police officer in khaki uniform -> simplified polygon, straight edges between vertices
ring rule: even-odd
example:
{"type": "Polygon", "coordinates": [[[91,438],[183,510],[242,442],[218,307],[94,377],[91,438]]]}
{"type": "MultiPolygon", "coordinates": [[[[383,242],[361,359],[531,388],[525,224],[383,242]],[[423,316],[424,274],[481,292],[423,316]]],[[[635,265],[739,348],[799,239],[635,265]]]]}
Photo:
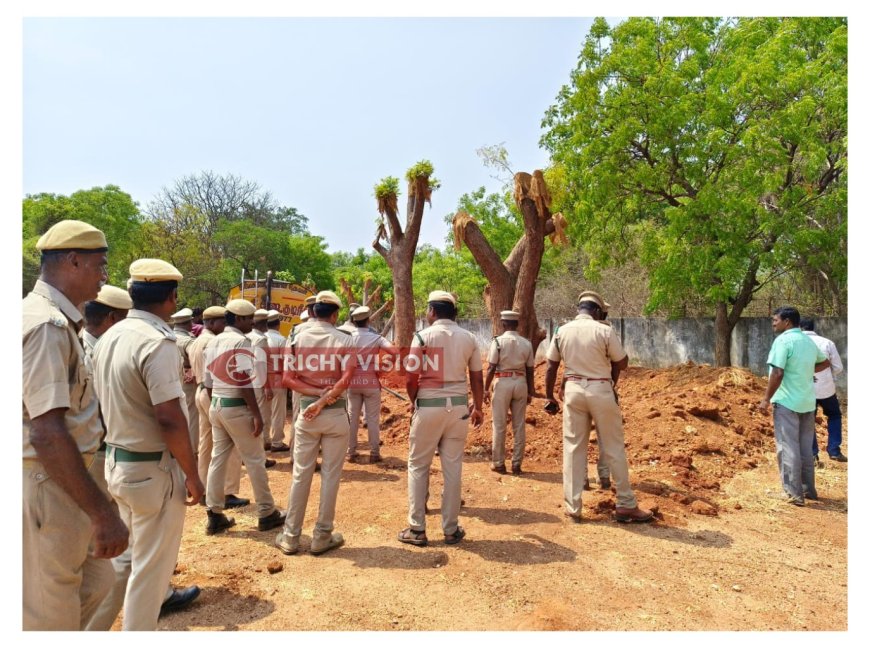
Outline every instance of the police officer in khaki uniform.
{"type": "Polygon", "coordinates": [[[442,527],[446,544],[457,544],[465,535],[465,530],[457,524],[461,502],[461,471],[469,418],[476,429],[483,423],[483,387],[482,362],[475,337],[456,323],[456,299],[450,292],[434,291],[428,297],[427,320],[430,326],[415,334],[406,363],[408,396],[413,406],[408,457],[409,527],[398,533],[399,542],[422,546],[427,544],[425,511],[429,487],[429,473],[434,454],[439,451],[444,482],[441,505],[442,527]],[[470,378],[474,407],[468,408],[466,371],[470,378]]]}
{"type": "MultiPolygon", "coordinates": [[[[205,373],[205,354],[207,347],[213,339],[225,329],[225,306],[211,306],[202,312],[203,329],[188,350],[195,382],[197,386],[196,403],[199,416],[199,427],[197,461],[199,477],[207,489],[207,477],[213,449],[212,427],[209,418],[209,411],[211,403],[211,393],[204,385],[205,373]]],[[[234,508],[248,505],[251,500],[236,496],[240,489],[241,459],[238,450],[234,447],[228,460],[225,487],[225,508],[234,508]]],[[[200,502],[205,505],[204,499],[200,502]]]]}
{"type": "MultiPolygon", "coordinates": [[[[262,439],[265,451],[271,450],[271,402],[273,395],[271,387],[267,381],[260,386],[253,388],[263,422],[262,439]]],[[[253,325],[251,329],[246,335],[251,342],[252,350],[260,349],[259,355],[262,359],[264,370],[269,348],[268,340],[266,336],[268,311],[264,309],[256,309],[253,318],[253,325]]]]}
{"type": "Polygon", "coordinates": [[[23,302],[22,392],[23,396],[23,601],[23,630],[79,630],[85,628],[115,579],[109,559],[122,553],[128,544],[128,532],[116,510],[87,472],[100,443],[101,429],[96,399],[77,333],[83,318],[77,306],[95,298],[106,279],[106,239],[101,231],[81,221],[64,220],[51,227],[35,244],[41,255],[40,277],[23,302]]]}
{"type": "Polygon", "coordinates": [[[276,537],[275,543],[284,554],[292,555],[299,551],[300,537],[318,452],[322,450],[323,456],[319,510],[310,548],[312,554],[318,555],[342,545],[344,540],[341,534],[333,533],[336,502],[344,457],[348,444],[348,423],[344,393],[350,383],[355,365],[352,338],[336,329],[335,324],[342,302],[332,291],[323,291],[317,294],[314,307],[317,321],[311,323],[293,338],[284,375],[284,385],[300,394],[300,412],[294,423],[295,429],[293,477],[286,521],[282,530],[276,537]],[[323,403],[315,404],[320,396],[328,404],[321,410],[323,403]]]}
{"type": "Polygon", "coordinates": [[[517,333],[520,313],[513,311],[502,311],[500,315],[503,334],[493,338],[488,355],[489,366],[484,384],[484,400],[489,403],[491,386],[494,378],[498,378],[492,398],[493,441],[491,470],[505,475],[505,439],[508,411],[512,412],[513,448],[511,470],[513,474],[520,474],[525,444],[525,413],[534,393],[534,356],[531,342],[517,333]]]}
{"type": "Polygon", "coordinates": [[[581,519],[581,496],[587,473],[587,455],[590,429],[593,419],[599,436],[599,449],[610,469],[617,493],[616,519],[620,522],[649,522],[654,517],[652,513],[639,508],[630,484],[624,441],[622,417],[615,393],[615,385],[620,372],[628,366],[628,357],[618,337],[610,326],[601,323],[605,309],[603,298],[597,292],[585,291],[579,296],[578,315],[574,320],[560,327],[554,335],[547,353],[546,398],[558,407],[553,394],[559,363],[565,361],[565,407],[563,417],[563,483],[565,514],[578,523],[581,519]]]}
{"type": "Polygon", "coordinates": [[[132,300],[126,290],[106,284],[101,289],[96,299],[86,302],[84,310],[85,325],[81,332],[81,338],[87,362],[90,364],[94,348],[100,336],[115,324],[125,318],[129,309],[132,308],[132,300]]]}
{"type": "MultiPolygon", "coordinates": [[[[312,295],[305,298],[305,308],[300,315],[300,322],[293,327],[290,336],[287,340],[285,348],[285,354],[289,353],[295,337],[313,322],[317,320],[314,314],[314,305],[316,300],[316,296],[312,295]]],[[[288,387],[288,394],[291,401],[291,410],[290,431],[288,442],[292,459],[295,435],[295,421],[299,411],[299,394],[288,387]]]]}
{"type": "Polygon", "coordinates": [[[336,327],[339,330],[348,334],[352,334],[356,328],[353,322],[353,316],[355,312],[361,306],[356,303],[351,303],[348,307],[348,319],[342,324],[336,327]]]}
{"type": "Polygon", "coordinates": [[[278,310],[268,310],[266,335],[269,353],[267,367],[269,382],[273,395],[270,402],[271,434],[271,452],[289,452],[291,448],[284,442],[285,438],[284,430],[287,412],[287,389],[282,385],[283,363],[283,355],[287,340],[280,332],[281,314],[278,310]]]}
{"type": "Polygon", "coordinates": [[[188,416],[190,441],[196,456],[199,440],[199,415],[196,405],[196,395],[197,387],[191,365],[189,354],[190,348],[196,339],[192,334],[193,312],[190,308],[184,308],[172,315],[170,319],[178,348],[181,355],[183,364],[182,385],[185,396],[185,405],[188,416]]]}
{"type": "Polygon", "coordinates": [[[130,532],[132,553],[132,565],[124,602],[123,630],[154,630],[176,562],[183,529],[185,506],[197,503],[203,491],[190,441],[181,380],[181,358],[167,320],[177,308],[177,285],[182,276],[173,265],[158,259],[139,259],[130,265],[132,308],[125,319],[104,333],[94,351],[93,361],[95,386],[106,427],[107,454],[105,472],[108,487],[130,532]]]}
{"type": "Polygon", "coordinates": [[[357,355],[357,366],[348,392],[350,428],[348,454],[348,462],[358,462],[358,432],[360,417],[364,405],[369,445],[369,463],[381,462],[379,429],[381,405],[381,387],[379,377],[376,370],[379,365],[379,352],[382,351],[394,357],[398,357],[400,351],[383,337],[368,326],[371,313],[369,306],[356,308],[351,317],[355,328],[351,335],[357,355]]]}
{"type": "Polygon", "coordinates": [[[263,428],[263,421],[254,391],[256,386],[265,382],[265,358],[256,358],[247,334],[251,329],[256,308],[244,299],[235,299],[226,304],[226,328],[206,347],[205,384],[212,396],[209,417],[212,425],[213,449],[207,480],[206,503],[208,507],[206,533],[211,536],[234,526],[235,520],[222,514],[226,504],[224,492],[227,464],[234,446],[238,449],[249,476],[258,512],[258,530],[265,531],[284,524],[284,514],[276,509],[268,481],[263,444],[259,438],[263,428]]]}

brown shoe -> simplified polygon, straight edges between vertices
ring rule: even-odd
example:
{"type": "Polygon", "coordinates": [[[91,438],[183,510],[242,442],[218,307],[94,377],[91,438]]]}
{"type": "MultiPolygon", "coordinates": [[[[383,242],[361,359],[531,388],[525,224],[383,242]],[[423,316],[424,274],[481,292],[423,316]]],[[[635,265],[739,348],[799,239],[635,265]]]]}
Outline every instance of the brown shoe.
{"type": "Polygon", "coordinates": [[[615,512],[616,520],[621,523],[627,523],[636,522],[641,523],[653,521],[654,515],[651,511],[644,510],[637,506],[633,508],[622,508],[616,507],[615,512]]]}

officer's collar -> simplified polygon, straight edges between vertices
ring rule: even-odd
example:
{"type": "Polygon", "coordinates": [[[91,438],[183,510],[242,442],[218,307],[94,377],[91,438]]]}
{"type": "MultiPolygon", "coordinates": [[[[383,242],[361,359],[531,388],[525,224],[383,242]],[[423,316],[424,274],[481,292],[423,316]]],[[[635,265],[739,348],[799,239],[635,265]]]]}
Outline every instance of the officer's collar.
{"type": "Polygon", "coordinates": [[[447,318],[442,318],[434,321],[432,325],[457,325],[455,320],[454,320],[447,318]]]}
{"type": "Polygon", "coordinates": [[[127,317],[129,319],[142,319],[159,325],[160,328],[168,332],[173,333],[167,322],[160,317],[148,311],[136,309],[129,309],[127,317]]]}
{"type": "Polygon", "coordinates": [[[228,332],[233,333],[244,336],[245,334],[241,332],[239,328],[233,327],[235,326],[226,325],[223,332],[224,333],[228,332]]]}
{"type": "Polygon", "coordinates": [[[588,319],[594,321],[596,321],[592,316],[587,313],[580,313],[574,318],[578,320],[581,319],[588,319]]]}
{"type": "Polygon", "coordinates": [[[66,295],[59,290],[54,286],[38,278],[32,292],[48,299],[55,304],[72,323],[77,327],[83,318],[81,311],[68,299],[66,295]]]}

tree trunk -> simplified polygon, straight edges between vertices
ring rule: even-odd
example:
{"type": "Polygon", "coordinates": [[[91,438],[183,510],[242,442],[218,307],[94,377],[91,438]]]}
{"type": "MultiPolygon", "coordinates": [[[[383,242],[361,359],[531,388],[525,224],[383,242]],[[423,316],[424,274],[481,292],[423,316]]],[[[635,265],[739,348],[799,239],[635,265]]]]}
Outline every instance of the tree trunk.
{"type": "Polygon", "coordinates": [[[715,366],[720,367],[731,366],[731,334],[734,327],[729,320],[727,303],[721,301],[716,303],[715,330],[715,366]]]}
{"type": "Polygon", "coordinates": [[[401,348],[409,348],[415,328],[415,313],[412,283],[412,256],[399,255],[391,267],[393,275],[394,303],[394,344],[401,348]]]}
{"type": "Polygon", "coordinates": [[[462,239],[475,259],[489,283],[484,292],[484,300],[491,318],[494,336],[500,333],[500,312],[504,310],[517,310],[521,315],[517,332],[530,340],[535,352],[547,333],[539,326],[534,308],[534,301],[537,280],[545,247],[544,238],[556,230],[555,224],[547,206],[549,201],[540,171],[536,171],[534,177],[524,172],[515,175],[515,198],[524,220],[525,231],[503,263],[497,255],[476,223],[460,211],[454,218],[454,224],[462,224],[462,239]]]}

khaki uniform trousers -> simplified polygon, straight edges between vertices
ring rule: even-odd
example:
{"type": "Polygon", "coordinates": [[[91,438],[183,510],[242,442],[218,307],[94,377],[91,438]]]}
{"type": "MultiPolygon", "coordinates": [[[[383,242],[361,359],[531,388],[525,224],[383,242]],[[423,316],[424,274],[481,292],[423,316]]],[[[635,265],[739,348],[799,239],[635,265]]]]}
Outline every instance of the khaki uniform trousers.
{"type": "MultiPolygon", "coordinates": [[[[25,460],[23,467],[23,570],[23,630],[67,630],[76,631],[85,629],[102,601],[112,586],[114,575],[110,560],[93,558],[88,555],[93,533],[90,519],[47,473],[43,465],[36,460],[25,460]]],[[[94,457],[85,455],[86,466],[94,457]]]]}
{"type": "Polygon", "coordinates": [[[565,510],[568,514],[579,515],[581,511],[581,497],[587,473],[587,460],[589,436],[593,419],[598,435],[599,451],[605,463],[609,466],[616,491],[616,506],[620,508],[635,508],[637,502],[630,485],[628,464],[625,452],[622,418],[610,381],[569,381],[565,387],[565,399],[563,415],[563,487],[565,510]]]}
{"type": "Polygon", "coordinates": [[[218,403],[211,406],[209,413],[213,434],[213,451],[207,481],[206,502],[209,509],[214,512],[222,512],[225,506],[225,495],[224,490],[227,466],[234,447],[237,448],[249,476],[257,507],[259,517],[269,516],[275,509],[274,502],[269,486],[265,463],[266,458],[261,438],[253,436],[253,416],[245,405],[225,407],[218,403]]]}
{"type": "Polygon", "coordinates": [[[326,408],[312,421],[305,421],[300,414],[295,421],[295,435],[293,455],[293,478],[288,500],[288,509],[283,532],[290,536],[300,536],[315,469],[318,452],[322,450],[321,484],[318,514],[313,536],[320,537],[330,534],[333,530],[337,497],[344,459],[348,444],[348,432],[349,428],[345,400],[340,398],[331,408],[326,408]]]}
{"type": "Polygon", "coordinates": [[[505,441],[507,421],[507,413],[510,409],[512,420],[513,444],[512,463],[521,463],[524,455],[525,441],[525,416],[527,405],[528,388],[525,376],[499,377],[493,390],[492,405],[493,433],[492,452],[492,463],[496,465],[505,465],[505,441]]]}
{"type": "Polygon", "coordinates": [[[284,428],[287,416],[287,394],[288,390],[285,388],[273,388],[273,399],[267,402],[270,408],[270,419],[271,441],[272,445],[284,443],[284,428]]]}
{"type": "Polygon", "coordinates": [[[425,510],[429,489],[429,474],[435,451],[439,451],[444,484],[441,497],[442,530],[446,536],[456,532],[461,501],[461,478],[463,454],[468,430],[468,420],[461,418],[468,414],[467,404],[456,404],[439,407],[417,407],[411,422],[409,445],[408,474],[409,510],[408,521],[410,528],[416,531],[425,531],[426,522],[425,510]]]}
{"type": "Polygon", "coordinates": [[[379,421],[380,423],[381,389],[368,389],[366,390],[348,390],[349,412],[349,440],[348,455],[356,454],[358,443],[358,433],[360,414],[364,404],[370,453],[376,455],[380,454],[379,421]]]}
{"type": "MultiPolygon", "coordinates": [[[[109,592],[100,604],[92,618],[84,629],[88,631],[109,631],[117,618],[123,606],[127,584],[131,572],[132,554],[132,549],[130,546],[120,555],[110,560],[115,574],[115,580],[109,592]]],[[[105,476],[105,470],[106,450],[99,450],[96,455],[89,472],[97,485],[109,500],[114,503],[109,491],[105,476]]],[[[169,584],[164,601],[172,595],[173,589],[169,584]]]]}
{"type": "Polygon", "coordinates": [[[114,451],[110,447],[106,460],[105,473],[109,491],[117,503],[120,515],[130,531],[130,544],[132,551],[132,563],[124,601],[123,630],[156,630],[161,605],[164,601],[176,563],[184,525],[186,491],[184,473],[167,449],[159,461],[116,461],[114,451]]]}
{"type": "Polygon", "coordinates": [[[270,443],[272,439],[271,434],[271,423],[272,419],[270,402],[265,397],[265,391],[261,388],[255,388],[254,390],[257,404],[263,421],[263,428],[260,439],[262,445],[270,443]]]}
{"type": "MultiPolygon", "coordinates": [[[[198,466],[199,478],[207,488],[208,472],[213,450],[213,442],[212,427],[209,415],[211,402],[207,391],[204,387],[200,387],[197,392],[196,401],[199,417],[198,466]]],[[[241,467],[241,458],[237,450],[234,446],[227,463],[225,486],[225,495],[238,494],[240,489],[241,467]]]]}
{"type": "Polygon", "coordinates": [[[195,383],[183,383],[182,388],[185,396],[184,400],[187,410],[188,418],[187,416],[190,442],[195,455],[198,452],[199,438],[199,413],[196,400],[198,387],[195,383]]]}

